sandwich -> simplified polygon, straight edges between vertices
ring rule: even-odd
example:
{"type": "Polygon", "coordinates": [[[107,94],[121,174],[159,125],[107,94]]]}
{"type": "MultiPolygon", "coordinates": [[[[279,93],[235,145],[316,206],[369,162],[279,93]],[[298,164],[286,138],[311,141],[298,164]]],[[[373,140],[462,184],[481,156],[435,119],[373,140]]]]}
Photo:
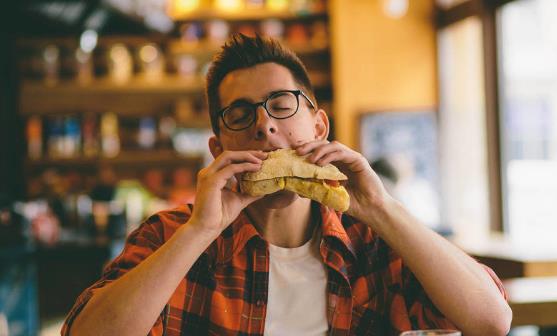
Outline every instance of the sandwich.
{"type": "Polygon", "coordinates": [[[299,156],[294,149],[279,149],[269,153],[268,158],[263,161],[261,169],[256,172],[249,172],[242,175],[240,182],[240,187],[242,192],[255,196],[260,196],[274,193],[283,190],[292,191],[303,197],[309,198],[338,211],[343,212],[349,208],[349,196],[345,188],[339,182],[347,179],[347,176],[331,163],[322,167],[311,163],[306,160],[307,155],[299,156]]]}

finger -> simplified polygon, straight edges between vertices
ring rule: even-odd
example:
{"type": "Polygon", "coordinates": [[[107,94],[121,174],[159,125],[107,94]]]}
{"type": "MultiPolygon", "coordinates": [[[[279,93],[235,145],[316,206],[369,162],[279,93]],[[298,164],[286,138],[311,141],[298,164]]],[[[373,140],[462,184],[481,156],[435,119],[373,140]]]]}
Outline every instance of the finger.
{"type": "Polygon", "coordinates": [[[215,187],[221,190],[231,186],[231,181],[234,177],[235,172],[240,172],[257,171],[261,169],[261,164],[245,162],[244,163],[234,164],[229,165],[219,171],[206,176],[204,180],[206,185],[215,187]]]}
{"type": "Polygon", "coordinates": [[[261,163],[263,159],[265,154],[258,153],[258,151],[225,151],[219,156],[207,167],[209,173],[215,173],[225,167],[231,164],[236,163],[246,162],[255,163],[261,163]]]}
{"type": "Polygon", "coordinates": [[[316,147],[306,159],[310,162],[315,163],[325,155],[331,152],[342,150],[345,150],[337,143],[332,142],[316,147]]]}
{"type": "Polygon", "coordinates": [[[352,172],[358,172],[369,168],[369,164],[367,162],[358,152],[348,149],[340,150],[331,152],[325,155],[316,162],[317,165],[323,166],[327,164],[336,162],[340,162],[352,172]]]}
{"type": "Polygon", "coordinates": [[[343,152],[338,150],[334,150],[326,153],[325,153],[315,161],[315,165],[316,164],[320,166],[324,166],[332,162],[341,161],[346,157],[343,153],[343,152]]]}
{"type": "Polygon", "coordinates": [[[224,181],[226,185],[226,181],[232,178],[235,174],[239,174],[247,172],[253,172],[257,171],[261,169],[261,162],[260,164],[248,162],[243,163],[231,164],[220,170],[213,176],[220,181],[224,181]]]}
{"type": "Polygon", "coordinates": [[[316,140],[304,144],[298,147],[296,147],[296,151],[298,155],[304,155],[312,151],[317,147],[328,143],[328,141],[326,140],[316,140]]]}
{"type": "Polygon", "coordinates": [[[253,151],[248,151],[253,154],[257,157],[262,160],[264,160],[268,157],[269,153],[261,150],[251,150],[253,151]]]}
{"type": "Polygon", "coordinates": [[[359,156],[355,153],[348,151],[339,150],[330,152],[322,156],[315,164],[322,166],[335,162],[341,162],[345,164],[349,167],[354,164],[358,162],[359,156]]]}

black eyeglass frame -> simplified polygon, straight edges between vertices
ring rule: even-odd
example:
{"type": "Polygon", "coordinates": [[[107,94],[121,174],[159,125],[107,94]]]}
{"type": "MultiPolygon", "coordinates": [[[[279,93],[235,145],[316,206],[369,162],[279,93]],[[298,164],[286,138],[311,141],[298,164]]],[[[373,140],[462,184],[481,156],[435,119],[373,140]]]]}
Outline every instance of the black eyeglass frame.
{"type": "Polygon", "coordinates": [[[234,131],[241,131],[249,128],[256,122],[257,118],[257,108],[262,105],[267,114],[271,117],[275,119],[286,119],[290,118],[295,115],[298,111],[300,106],[300,95],[304,97],[309,103],[314,111],[316,110],[316,106],[308,96],[301,90],[281,90],[274,92],[270,95],[263,101],[255,103],[243,102],[239,104],[232,104],[225,107],[217,112],[220,118],[227,129],[234,131]],[[295,95],[297,102],[297,106],[294,112],[288,116],[284,117],[276,117],[270,113],[267,107],[267,102],[272,99],[284,93],[290,93],[295,95]],[[233,128],[228,125],[225,121],[225,114],[232,108],[237,106],[242,105],[250,106],[252,113],[256,115],[252,120],[247,126],[240,128],[233,128]]]}

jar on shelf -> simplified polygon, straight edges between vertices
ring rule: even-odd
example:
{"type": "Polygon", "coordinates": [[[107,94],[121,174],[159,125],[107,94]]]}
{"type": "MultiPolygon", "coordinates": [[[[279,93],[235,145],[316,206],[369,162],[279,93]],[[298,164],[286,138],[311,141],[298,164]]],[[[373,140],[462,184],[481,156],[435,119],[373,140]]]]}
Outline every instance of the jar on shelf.
{"type": "Polygon", "coordinates": [[[109,76],[111,80],[117,83],[124,83],[130,80],[133,74],[133,60],[131,54],[129,50],[124,44],[120,43],[116,43],[109,48],[107,57],[108,59],[108,70],[109,76]]]}
{"type": "Polygon", "coordinates": [[[140,47],[138,53],[138,57],[141,71],[146,78],[151,79],[160,79],[163,77],[165,70],[165,61],[163,53],[157,45],[153,43],[149,43],[140,47]]]}

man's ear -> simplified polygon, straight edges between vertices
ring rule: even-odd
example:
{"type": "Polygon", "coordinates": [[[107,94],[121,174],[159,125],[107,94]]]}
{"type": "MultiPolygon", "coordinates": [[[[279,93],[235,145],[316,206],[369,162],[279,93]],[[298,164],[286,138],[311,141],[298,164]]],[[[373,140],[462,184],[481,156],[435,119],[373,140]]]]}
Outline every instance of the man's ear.
{"type": "Polygon", "coordinates": [[[326,113],[323,109],[319,109],[316,113],[315,118],[315,139],[320,140],[326,140],[328,136],[330,128],[329,121],[328,117],[326,113]]]}
{"type": "Polygon", "coordinates": [[[218,137],[214,135],[210,137],[208,142],[210,151],[214,158],[218,157],[223,151],[222,145],[218,137]]]}

